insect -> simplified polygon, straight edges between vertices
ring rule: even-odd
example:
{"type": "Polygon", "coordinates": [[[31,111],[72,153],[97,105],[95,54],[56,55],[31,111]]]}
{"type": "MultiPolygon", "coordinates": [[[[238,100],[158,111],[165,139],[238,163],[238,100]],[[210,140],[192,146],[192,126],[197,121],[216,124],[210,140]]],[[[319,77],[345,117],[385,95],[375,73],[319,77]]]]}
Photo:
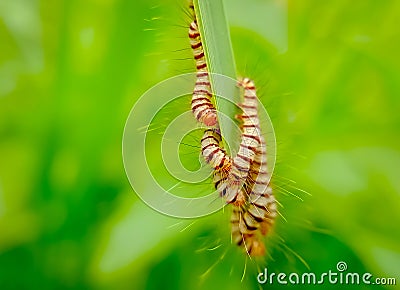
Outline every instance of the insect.
{"type": "Polygon", "coordinates": [[[270,176],[267,169],[267,159],[266,144],[261,132],[260,123],[258,115],[258,99],[256,95],[256,89],[253,81],[248,78],[238,80],[238,86],[243,89],[243,102],[239,106],[243,112],[236,117],[242,121],[241,130],[241,140],[238,152],[234,157],[230,157],[221,146],[222,138],[218,128],[216,110],[211,101],[211,88],[208,71],[193,4],[191,2],[190,7],[194,16],[194,21],[190,24],[189,31],[190,42],[196,63],[197,77],[192,97],[191,108],[194,115],[197,120],[212,128],[206,129],[201,140],[201,149],[204,159],[214,170],[213,181],[216,189],[228,204],[232,204],[231,229],[232,241],[236,244],[243,247],[249,256],[263,256],[265,252],[265,246],[262,239],[272,227],[277,214],[276,203],[270,184],[270,176]]]}
{"type": "Polygon", "coordinates": [[[244,195],[240,193],[242,187],[248,176],[251,164],[260,145],[261,139],[261,133],[257,108],[258,106],[254,82],[247,78],[244,78],[238,81],[238,86],[244,88],[243,96],[244,100],[242,104],[239,105],[244,113],[236,117],[244,122],[241,126],[242,133],[241,136],[241,141],[239,146],[239,150],[232,162],[232,166],[227,179],[230,184],[227,189],[227,195],[228,197],[236,195],[235,201],[236,205],[240,205],[244,203],[245,199],[244,195]]]}
{"type": "Polygon", "coordinates": [[[261,145],[256,154],[250,170],[248,179],[246,181],[246,186],[241,190],[246,190],[247,202],[233,209],[231,221],[231,226],[232,240],[238,245],[244,247],[247,253],[251,256],[262,256],[266,253],[264,243],[260,242],[262,237],[267,235],[274,223],[277,214],[276,201],[270,185],[270,177],[267,171],[266,145],[263,137],[261,135],[261,145]]]}
{"type": "Polygon", "coordinates": [[[227,202],[232,202],[237,206],[242,205],[247,198],[241,189],[245,184],[253,161],[257,151],[260,146],[262,137],[257,109],[258,106],[254,83],[249,78],[245,78],[238,81],[238,85],[244,88],[243,96],[244,100],[242,104],[238,105],[242,108],[243,113],[236,117],[244,122],[241,126],[242,133],[241,136],[241,141],[239,147],[239,151],[233,159],[231,169],[229,172],[227,179],[228,185],[226,191],[227,202]]]}
{"type": "Polygon", "coordinates": [[[244,88],[244,102],[240,106],[244,112],[237,117],[243,120],[241,139],[238,153],[232,158],[226,155],[226,152],[220,147],[221,137],[218,129],[210,129],[206,130],[201,141],[202,150],[202,154],[205,159],[215,170],[217,175],[214,179],[216,186],[222,197],[224,197],[227,203],[234,203],[238,206],[243,204],[246,198],[241,190],[248,177],[251,165],[261,144],[261,133],[257,109],[257,98],[255,94],[255,87],[253,82],[247,78],[245,78],[237,83],[244,88]]]}
{"type": "MultiPolygon", "coordinates": [[[[236,178],[236,176],[234,181],[232,181],[228,178],[231,178],[234,165],[232,158],[228,155],[226,153],[224,149],[222,149],[220,143],[222,140],[220,133],[218,129],[206,129],[201,140],[202,155],[207,163],[211,165],[214,169],[214,173],[213,180],[215,187],[222,197],[225,199],[226,203],[236,203],[238,199],[239,195],[239,183],[236,178]],[[237,187],[233,188],[234,184],[237,187]]],[[[245,176],[242,182],[242,186],[243,185],[247,176],[245,176]]],[[[250,164],[249,167],[250,170],[250,164]]]]}
{"type": "Polygon", "coordinates": [[[189,31],[190,44],[193,51],[194,57],[196,64],[196,82],[193,93],[192,97],[191,106],[192,111],[195,117],[199,122],[203,123],[207,126],[215,126],[217,123],[217,117],[215,108],[211,101],[212,96],[210,82],[203,48],[200,36],[198,25],[196,19],[190,24],[189,31]]]}
{"type": "Polygon", "coordinates": [[[240,106],[244,112],[237,118],[243,120],[241,142],[238,154],[233,158],[229,157],[220,146],[222,138],[218,129],[206,129],[201,142],[203,158],[215,169],[213,180],[215,187],[227,203],[231,203],[233,207],[231,219],[231,227],[232,241],[245,249],[249,256],[262,256],[266,253],[262,237],[266,235],[272,227],[277,214],[276,202],[270,186],[270,175],[268,174],[266,144],[261,132],[257,110],[257,98],[254,84],[249,78],[244,78],[237,83],[244,88],[244,102],[240,106]]]}

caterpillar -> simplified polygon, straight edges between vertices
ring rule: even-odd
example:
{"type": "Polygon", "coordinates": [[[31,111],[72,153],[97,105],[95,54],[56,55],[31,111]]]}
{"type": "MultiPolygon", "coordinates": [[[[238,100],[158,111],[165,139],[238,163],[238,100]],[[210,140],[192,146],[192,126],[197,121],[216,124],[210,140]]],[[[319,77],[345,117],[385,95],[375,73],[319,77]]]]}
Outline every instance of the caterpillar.
{"type": "MultiPolygon", "coordinates": [[[[211,101],[211,89],[209,77],[203,48],[198,27],[197,21],[196,19],[190,24],[189,31],[190,44],[193,51],[197,71],[196,76],[196,81],[192,97],[191,104],[191,108],[193,113],[195,117],[199,122],[203,123],[207,126],[215,126],[217,123],[217,116],[215,108],[211,101]]],[[[193,9],[192,3],[190,8],[193,9]]]]}
{"type": "Polygon", "coordinates": [[[264,256],[265,252],[265,247],[261,240],[264,235],[265,237],[272,227],[277,214],[276,202],[272,193],[272,189],[270,185],[270,177],[268,174],[267,165],[266,144],[263,136],[260,136],[260,146],[257,151],[253,162],[252,162],[248,177],[244,186],[241,191],[243,196],[247,197],[245,203],[238,206],[234,206],[231,219],[231,229],[232,241],[238,245],[244,248],[248,255],[253,256],[264,256]]]}
{"type": "Polygon", "coordinates": [[[239,105],[244,112],[236,118],[243,120],[243,124],[241,126],[242,134],[238,152],[233,159],[231,169],[227,178],[230,185],[227,189],[226,197],[235,197],[234,201],[236,205],[242,205],[245,201],[245,197],[241,190],[242,187],[246,180],[249,173],[250,167],[254,159],[256,153],[261,143],[261,133],[257,108],[258,106],[255,85],[249,78],[244,78],[238,81],[238,86],[243,87],[244,91],[243,93],[244,99],[243,103],[239,105]]]}
{"type": "Polygon", "coordinates": [[[253,82],[247,78],[238,82],[239,86],[244,86],[244,102],[240,105],[244,113],[237,117],[243,120],[241,140],[238,152],[234,158],[227,157],[225,151],[220,148],[221,137],[219,131],[211,129],[205,131],[201,142],[202,148],[202,154],[206,161],[215,169],[214,180],[215,187],[225,199],[227,203],[234,203],[239,206],[243,204],[246,198],[241,190],[247,179],[250,169],[251,164],[253,161],[256,153],[260,146],[261,140],[261,134],[257,110],[257,98],[255,94],[255,87],[253,82]],[[223,165],[224,168],[223,172],[219,172],[223,165]]]}
{"type": "Polygon", "coordinates": [[[232,203],[233,209],[231,220],[231,227],[232,241],[239,246],[244,247],[249,256],[264,256],[265,248],[261,238],[267,234],[272,226],[277,215],[276,202],[270,186],[267,165],[267,159],[266,144],[261,132],[257,110],[257,98],[254,84],[249,78],[244,78],[237,83],[244,88],[244,102],[240,106],[244,112],[238,118],[243,120],[242,128],[241,145],[238,153],[232,160],[219,145],[222,139],[218,129],[206,129],[201,142],[203,158],[215,169],[213,180],[215,187],[225,199],[227,203],[232,203]],[[243,187],[240,181],[244,181],[243,187]]]}
{"type": "Polygon", "coordinates": [[[220,146],[220,142],[222,141],[221,135],[218,129],[206,129],[201,140],[202,155],[207,163],[211,165],[214,170],[213,181],[215,188],[223,198],[226,194],[228,172],[230,171],[232,160],[220,146]]]}
{"type": "Polygon", "coordinates": [[[246,192],[247,200],[245,204],[238,207],[234,207],[231,220],[231,229],[232,241],[238,245],[244,247],[247,253],[251,256],[263,256],[265,253],[265,247],[261,240],[262,237],[267,235],[273,225],[277,215],[276,200],[272,193],[272,189],[270,185],[270,177],[267,171],[266,145],[263,137],[261,135],[261,147],[257,152],[249,173],[249,177],[246,183],[246,192]]]}
{"type": "Polygon", "coordinates": [[[246,181],[246,186],[242,188],[243,195],[248,198],[245,203],[239,206],[234,206],[231,218],[231,231],[232,241],[239,246],[243,247],[249,256],[265,256],[265,246],[262,241],[262,237],[267,235],[274,223],[277,214],[276,201],[273,195],[267,170],[266,145],[263,137],[261,135],[261,147],[257,152],[249,173],[249,177],[246,181]]]}
{"type": "MultiPolygon", "coordinates": [[[[270,175],[268,174],[266,145],[264,137],[262,136],[258,117],[256,117],[257,113],[257,97],[255,93],[255,85],[250,79],[245,78],[239,81],[239,85],[244,88],[244,102],[241,106],[242,108],[252,120],[252,124],[243,124],[243,134],[247,133],[250,135],[256,132],[258,133],[256,142],[259,144],[250,168],[249,175],[246,181],[246,187],[241,191],[246,190],[247,199],[246,203],[240,206],[239,209],[234,209],[231,220],[232,226],[232,240],[239,245],[243,245],[247,253],[251,256],[263,256],[265,253],[265,245],[260,241],[261,237],[266,235],[272,227],[277,214],[276,200],[272,193],[272,189],[270,183],[270,175]],[[237,223],[237,219],[238,214],[242,217],[237,223]]],[[[242,114],[242,118],[247,116],[242,114]]]]}
{"type": "MultiPolygon", "coordinates": [[[[244,200],[244,196],[240,195],[238,186],[233,189],[233,186],[236,185],[236,180],[233,182],[229,179],[234,165],[232,158],[226,154],[225,150],[220,147],[220,143],[222,140],[220,133],[218,129],[206,129],[201,140],[202,155],[207,163],[211,165],[214,169],[213,184],[214,182],[215,187],[222,197],[225,199],[226,203],[234,203],[238,200],[244,200]]],[[[247,176],[243,180],[244,184],[247,176]]]]}

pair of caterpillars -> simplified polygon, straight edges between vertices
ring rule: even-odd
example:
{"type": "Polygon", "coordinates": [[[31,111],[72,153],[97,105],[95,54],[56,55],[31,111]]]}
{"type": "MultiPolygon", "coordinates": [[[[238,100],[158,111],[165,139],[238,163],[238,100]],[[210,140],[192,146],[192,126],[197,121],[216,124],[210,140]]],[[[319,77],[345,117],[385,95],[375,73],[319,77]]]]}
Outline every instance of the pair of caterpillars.
{"type": "Polygon", "coordinates": [[[231,227],[232,241],[245,249],[249,256],[263,256],[265,252],[265,247],[262,239],[272,227],[277,214],[276,203],[270,184],[270,176],[267,169],[267,161],[266,144],[262,134],[257,110],[258,102],[255,85],[250,79],[244,78],[238,81],[238,85],[243,88],[243,103],[239,104],[243,112],[237,117],[242,121],[241,128],[241,140],[238,152],[234,157],[229,156],[221,146],[222,139],[218,126],[216,109],[211,101],[212,95],[208,71],[196,17],[189,27],[190,44],[193,51],[196,64],[196,82],[192,97],[191,108],[195,118],[209,128],[205,130],[201,143],[202,154],[207,163],[211,165],[214,169],[213,181],[216,189],[228,204],[232,204],[233,210],[231,218],[231,227]]]}

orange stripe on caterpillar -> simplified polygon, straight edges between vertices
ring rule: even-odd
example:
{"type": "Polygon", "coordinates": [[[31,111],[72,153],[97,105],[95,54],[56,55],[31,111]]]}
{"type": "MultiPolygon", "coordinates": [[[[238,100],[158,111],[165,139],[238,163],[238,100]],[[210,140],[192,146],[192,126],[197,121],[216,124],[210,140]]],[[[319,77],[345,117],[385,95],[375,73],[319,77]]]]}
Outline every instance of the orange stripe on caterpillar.
{"type": "Polygon", "coordinates": [[[195,19],[190,25],[189,30],[190,45],[193,51],[196,67],[197,72],[196,77],[197,78],[192,97],[191,106],[192,111],[195,117],[199,122],[203,123],[207,126],[215,126],[217,123],[217,117],[215,108],[211,101],[211,89],[204,52],[197,23],[195,19]]]}

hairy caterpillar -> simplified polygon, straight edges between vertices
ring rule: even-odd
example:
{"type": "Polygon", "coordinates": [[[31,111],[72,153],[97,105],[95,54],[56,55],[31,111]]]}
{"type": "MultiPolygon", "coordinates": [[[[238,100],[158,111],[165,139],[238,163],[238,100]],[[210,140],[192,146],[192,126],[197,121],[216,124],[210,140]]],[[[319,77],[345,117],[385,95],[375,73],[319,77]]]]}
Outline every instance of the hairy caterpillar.
{"type": "Polygon", "coordinates": [[[244,247],[247,253],[251,256],[263,256],[265,253],[265,245],[260,241],[261,237],[266,235],[272,227],[277,214],[276,202],[270,186],[270,177],[267,171],[266,145],[263,137],[261,135],[261,145],[255,156],[255,158],[252,164],[246,184],[242,191],[246,190],[244,195],[248,197],[245,204],[234,208],[232,213],[231,224],[232,241],[238,245],[244,247]]]}
{"type": "MultiPolygon", "coordinates": [[[[244,198],[243,204],[232,203],[233,209],[231,220],[231,229],[232,241],[239,246],[243,247],[248,255],[253,256],[264,256],[265,252],[265,247],[262,241],[262,237],[266,235],[272,227],[277,214],[276,203],[274,196],[272,194],[272,189],[269,185],[269,177],[266,170],[266,151],[260,150],[256,155],[255,162],[255,166],[250,168],[251,174],[239,194],[244,198]],[[256,165],[257,161],[262,165],[256,165]]],[[[226,171],[222,170],[227,166],[226,157],[221,157],[219,161],[218,157],[213,160],[214,164],[224,164],[220,169],[215,171],[214,176],[214,181],[216,189],[223,193],[228,185],[226,171]]]]}
{"type": "Polygon", "coordinates": [[[258,145],[256,152],[250,166],[249,175],[244,186],[241,191],[246,201],[233,210],[231,222],[232,224],[232,239],[237,245],[242,245],[250,256],[261,256],[265,254],[265,246],[260,240],[261,237],[266,235],[272,226],[277,214],[276,210],[276,202],[270,186],[270,178],[267,168],[267,159],[266,144],[264,138],[261,134],[260,124],[257,112],[257,99],[255,85],[250,79],[246,78],[239,81],[239,85],[244,88],[244,102],[241,106],[245,113],[241,117],[244,121],[242,127],[243,135],[255,141],[252,142],[258,145]],[[251,122],[245,120],[250,118],[251,122]]]}
{"type": "Polygon", "coordinates": [[[272,193],[267,166],[267,156],[265,140],[261,133],[257,109],[257,98],[254,83],[247,77],[237,83],[244,88],[244,102],[240,106],[244,113],[237,117],[243,120],[242,128],[241,145],[238,153],[232,160],[220,146],[221,136],[217,129],[207,129],[204,133],[201,143],[202,147],[202,154],[206,161],[215,169],[213,181],[216,188],[225,199],[227,203],[232,203],[233,209],[231,220],[232,241],[238,245],[244,247],[249,256],[264,256],[265,248],[261,238],[266,235],[273,224],[277,214],[275,198],[272,193]],[[244,186],[239,182],[243,180],[244,186]]]}
{"type": "Polygon", "coordinates": [[[245,78],[237,83],[244,88],[244,102],[240,106],[244,112],[238,118],[243,119],[241,140],[238,152],[234,158],[227,157],[225,151],[220,148],[221,135],[215,130],[206,130],[201,143],[202,147],[202,154],[206,161],[216,170],[217,174],[214,181],[218,190],[225,199],[227,203],[234,203],[241,206],[245,201],[245,197],[241,190],[246,181],[249,174],[250,168],[256,154],[261,144],[261,133],[257,110],[257,98],[255,94],[255,87],[253,82],[247,78],[245,78]],[[230,161],[229,165],[225,164],[223,172],[218,172],[221,164],[230,161]]]}
{"type": "Polygon", "coordinates": [[[236,196],[234,201],[236,205],[242,205],[245,200],[245,196],[241,193],[241,189],[248,176],[251,164],[260,145],[261,141],[261,133],[257,108],[258,106],[258,101],[255,92],[254,82],[247,78],[238,81],[238,85],[244,88],[244,94],[243,92],[244,99],[243,103],[239,105],[244,113],[236,117],[244,121],[241,127],[242,130],[241,141],[238,152],[233,159],[232,166],[228,178],[230,185],[227,190],[227,197],[236,196]]]}
{"type": "MultiPolygon", "coordinates": [[[[193,93],[192,97],[191,106],[192,111],[195,117],[199,122],[203,123],[207,126],[215,126],[217,122],[217,117],[215,108],[211,101],[211,89],[204,52],[200,36],[198,25],[196,19],[190,24],[189,31],[190,44],[193,51],[194,57],[196,64],[196,68],[197,72],[196,77],[196,82],[193,93]]],[[[193,9],[193,4],[191,4],[190,8],[193,9]]],[[[194,15],[194,9],[193,12],[194,15]]]]}

